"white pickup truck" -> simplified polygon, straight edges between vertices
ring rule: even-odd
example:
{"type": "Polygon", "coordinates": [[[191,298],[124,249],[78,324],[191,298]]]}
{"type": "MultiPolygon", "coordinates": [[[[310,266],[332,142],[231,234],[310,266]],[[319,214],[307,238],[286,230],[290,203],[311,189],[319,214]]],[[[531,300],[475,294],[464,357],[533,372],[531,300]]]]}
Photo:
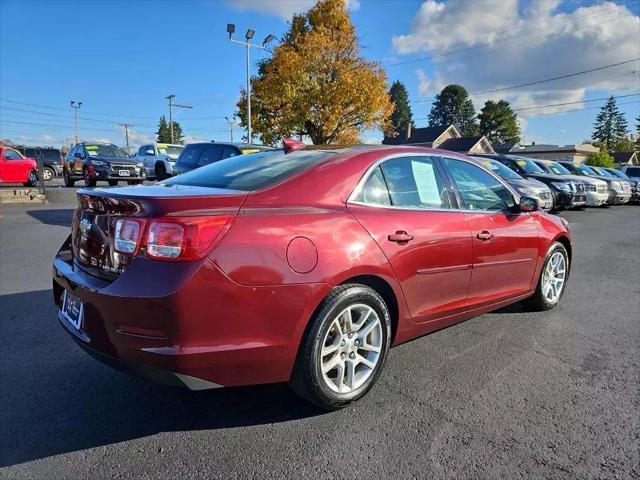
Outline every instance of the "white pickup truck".
{"type": "Polygon", "coordinates": [[[159,143],[143,145],[139,148],[138,154],[135,157],[136,160],[143,163],[147,173],[147,178],[152,179],[162,180],[171,176],[174,174],[173,167],[184,147],[183,145],[159,143]]]}

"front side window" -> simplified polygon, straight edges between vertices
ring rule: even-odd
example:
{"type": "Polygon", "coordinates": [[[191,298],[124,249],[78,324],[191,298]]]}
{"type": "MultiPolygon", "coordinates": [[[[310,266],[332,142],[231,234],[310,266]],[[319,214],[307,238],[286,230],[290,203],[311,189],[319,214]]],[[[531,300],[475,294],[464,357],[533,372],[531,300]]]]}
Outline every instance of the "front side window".
{"type": "Polygon", "coordinates": [[[18,152],[14,150],[10,149],[5,149],[5,153],[4,154],[5,160],[21,160],[23,159],[22,155],[18,152]]]}
{"type": "Polygon", "coordinates": [[[240,154],[237,148],[232,146],[225,146],[223,150],[222,158],[228,158],[236,156],[240,154]]]}
{"type": "Polygon", "coordinates": [[[500,211],[504,211],[512,208],[515,204],[513,196],[507,188],[494,177],[480,168],[467,162],[459,160],[445,158],[444,162],[457,186],[465,208],[469,210],[500,211]]]}
{"type": "Polygon", "coordinates": [[[85,144],[84,149],[90,157],[128,157],[128,154],[124,150],[117,146],[112,144],[85,144]]]}
{"type": "Polygon", "coordinates": [[[195,167],[197,165],[198,159],[203,148],[204,147],[195,146],[191,147],[188,147],[184,149],[178,160],[179,164],[195,167]]]}
{"type": "Polygon", "coordinates": [[[448,197],[432,159],[424,157],[407,157],[405,158],[396,158],[388,160],[381,165],[382,174],[388,188],[391,205],[405,207],[430,208],[449,208],[448,197]]]}

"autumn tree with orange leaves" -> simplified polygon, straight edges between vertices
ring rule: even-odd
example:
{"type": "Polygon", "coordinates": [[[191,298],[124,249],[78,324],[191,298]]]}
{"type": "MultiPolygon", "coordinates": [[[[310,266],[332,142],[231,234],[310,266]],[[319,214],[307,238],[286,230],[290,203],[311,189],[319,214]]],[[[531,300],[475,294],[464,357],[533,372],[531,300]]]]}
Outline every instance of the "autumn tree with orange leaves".
{"type": "MultiPolygon", "coordinates": [[[[258,75],[252,78],[252,127],[263,143],[273,145],[285,137],[308,135],[314,144],[337,144],[356,143],[364,130],[376,128],[386,131],[389,127],[389,118],[393,110],[393,104],[387,92],[386,74],[377,62],[370,62],[360,56],[355,29],[350,20],[344,0],[321,0],[305,14],[294,16],[290,29],[273,52],[273,56],[259,65],[258,75]]],[[[237,107],[241,123],[246,126],[246,93],[243,89],[237,107]]]]}

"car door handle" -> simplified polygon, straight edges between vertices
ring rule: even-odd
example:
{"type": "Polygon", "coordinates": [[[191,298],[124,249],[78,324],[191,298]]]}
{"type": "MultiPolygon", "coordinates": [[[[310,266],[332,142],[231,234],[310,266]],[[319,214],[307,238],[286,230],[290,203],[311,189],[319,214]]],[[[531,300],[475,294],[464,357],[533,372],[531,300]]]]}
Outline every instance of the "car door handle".
{"type": "Polygon", "coordinates": [[[476,236],[479,240],[486,241],[490,241],[494,236],[493,234],[488,231],[485,230],[480,233],[479,232],[476,236]]]}
{"type": "Polygon", "coordinates": [[[400,244],[405,244],[414,239],[414,237],[406,232],[404,231],[397,231],[393,234],[388,235],[388,240],[392,242],[396,242],[400,244]]]}

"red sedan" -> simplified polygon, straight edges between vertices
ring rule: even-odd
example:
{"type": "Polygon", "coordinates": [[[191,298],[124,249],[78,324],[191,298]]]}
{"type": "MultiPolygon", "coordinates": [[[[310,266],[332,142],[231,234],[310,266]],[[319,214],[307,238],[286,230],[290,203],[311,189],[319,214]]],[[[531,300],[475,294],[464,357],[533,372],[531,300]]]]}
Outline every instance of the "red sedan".
{"type": "Polygon", "coordinates": [[[324,409],[339,408],[364,395],[378,378],[391,346],[521,300],[539,311],[555,307],[564,293],[571,257],[571,237],[564,219],[538,211],[536,199],[522,197],[500,178],[464,156],[426,148],[377,146],[330,150],[271,151],[230,158],[150,186],[80,191],[71,234],[54,259],[53,291],[61,325],[85,350],[106,363],[151,379],[194,389],[289,381],[296,392],[324,409]]]}
{"type": "Polygon", "coordinates": [[[0,145],[0,183],[21,183],[25,186],[30,187],[37,185],[37,164],[34,159],[25,157],[15,149],[0,145]]]}

